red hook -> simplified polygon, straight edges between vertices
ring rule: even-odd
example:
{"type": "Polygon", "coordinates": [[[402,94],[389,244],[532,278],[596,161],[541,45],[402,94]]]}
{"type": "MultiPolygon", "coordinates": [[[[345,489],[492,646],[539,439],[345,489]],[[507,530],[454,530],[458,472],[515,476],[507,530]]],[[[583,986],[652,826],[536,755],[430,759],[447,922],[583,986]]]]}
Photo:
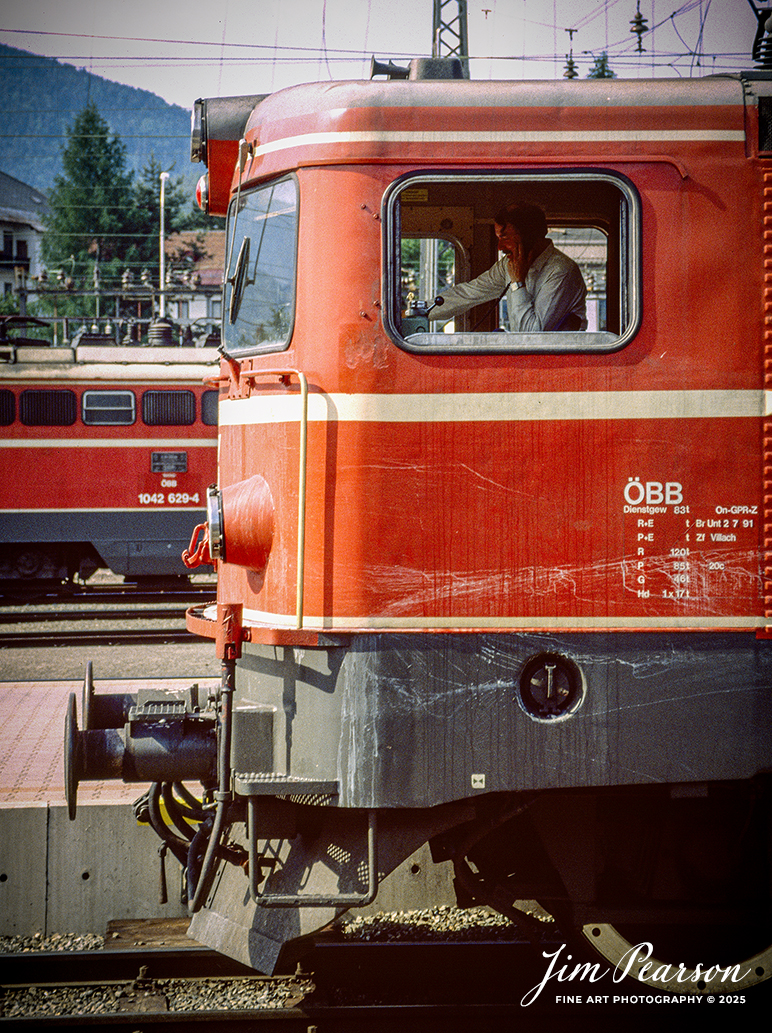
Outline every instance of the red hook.
{"type": "Polygon", "coordinates": [[[208,528],[208,523],[203,523],[196,526],[192,534],[191,540],[188,549],[183,552],[181,557],[184,564],[191,569],[204,564],[216,566],[215,561],[211,558],[208,528]],[[204,532],[200,543],[196,547],[196,542],[200,533],[204,532]]]}

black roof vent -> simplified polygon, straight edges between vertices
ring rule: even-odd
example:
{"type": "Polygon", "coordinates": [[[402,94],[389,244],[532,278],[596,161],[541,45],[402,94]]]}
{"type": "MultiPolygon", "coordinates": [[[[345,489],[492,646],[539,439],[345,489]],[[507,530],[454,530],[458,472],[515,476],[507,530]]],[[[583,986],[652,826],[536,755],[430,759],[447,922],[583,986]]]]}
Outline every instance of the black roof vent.
{"type": "Polygon", "coordinates": [[[431,57],[429,58],[418,58],[411,61],[409,79],[414,80],[460,80],[466,78],[462,61],[459,57],[431,57]]]}
{"type": "Polygon", "coordinates": [[[383,75],[390,79],[407,79],[411,69],[396,65],[392,62],[383,62],[379,61],[373,56],[371,60],[370,79],[383,75]]]}

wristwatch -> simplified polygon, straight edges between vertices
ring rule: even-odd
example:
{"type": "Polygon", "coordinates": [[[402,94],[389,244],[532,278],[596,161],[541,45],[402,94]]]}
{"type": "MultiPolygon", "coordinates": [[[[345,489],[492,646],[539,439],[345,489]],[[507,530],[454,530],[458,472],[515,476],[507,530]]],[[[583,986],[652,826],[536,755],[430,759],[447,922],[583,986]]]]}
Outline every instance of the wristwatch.
{"type": "Polygon", "coordinates": [[[516,282],[512,281],[510,284],[511,289],[513,290],[517,290],[524,287],[526,285],[522,282],[516,282]]]}

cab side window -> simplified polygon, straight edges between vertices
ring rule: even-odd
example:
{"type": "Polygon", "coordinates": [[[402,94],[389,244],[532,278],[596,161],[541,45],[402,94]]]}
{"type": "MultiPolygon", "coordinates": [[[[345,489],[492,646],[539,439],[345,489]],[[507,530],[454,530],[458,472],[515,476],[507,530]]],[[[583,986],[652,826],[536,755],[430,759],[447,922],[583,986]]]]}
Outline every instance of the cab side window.
{"type": "Polygon", "coordinates": [[[385,218],[389,231],[387,327],[398,346],[418,352],[510,352],[616,351],[633,338],[640,321],[639,249],[640,222],[637,192],[625,178],[614,172],[551,170],[537,173],[485,174],[460,173],[412,174],[392,186],[385,199],[385,218]],[[519,332],[510,331],[507,289],[462,312],[444,312],[435,299],[457,284],[464,284],[493,269],[500,256],[493,216],[514,199],[538,206],[546,215],[549,241],[578,266],[586,287],[586,328],[519,332]]]}

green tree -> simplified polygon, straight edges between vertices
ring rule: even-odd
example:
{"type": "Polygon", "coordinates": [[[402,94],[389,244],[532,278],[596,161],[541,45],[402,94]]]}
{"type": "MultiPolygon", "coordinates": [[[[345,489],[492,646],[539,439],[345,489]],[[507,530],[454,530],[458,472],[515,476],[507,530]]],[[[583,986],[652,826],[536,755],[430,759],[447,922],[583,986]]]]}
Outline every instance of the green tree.
{"type": "MultiPolygon", "coordinates": [[[[43,242],[43,258],[50,271],[62,269],[85,289],[119,280],[124,259],[131,245],[135,224],[135,207],[133,193],[133,174],[126,167],[125,147],[117,136],[113,135],[94,104],[90,103],[79,114],[67,131],[67,141],[62,154],[63,175],[57,176],[49,200],[49,210],[43,242]]],[[[93,310],[93,299],[83,298],[82,310],[93,310]]]]}
{"type": "Polygon", "coordinates": [[[610,67],[607,53],[604,51],[598,56],[594,56],[594,63],[587,75],[587,78],[595,79],[616,78],[616,73],[610,67]]]}
{"type": "Polygon", "coordinates": [[[14,292],[4,292],[0,294],[0,316],[19,314],[19,303],[18,298],[14,292]]]}
{"type": "MultiPolygon", "coordinates": [[[[127,168],[125,146],[91,103],[79,113],[68,130],[62,157],[63,174],[56,178],[49,199],[50,210],[43,241],[43,259],[49,274],[48,282],[67,289],[40,295],[42,311],[52,315],[55,304],[57,315],[94,316],[98,310],[101,316],[129,314],[135,317],[150,318],[153,310],[147,290],[140,298],[142,274],[146,269],[151,283],[157,285],[159,260],[160,199],[162,165],[152,153],[137,176],[127,168]]],[[[164,223],[166,234],[191,229],[216,228],[218,221],[206,217],[196,208],[181,177],[167,179],[164,188],[164,223]]],[[[188,266],[199,252],[185,256],[188,266]]],[[[197,251],[205,253],[202,242],[197,251]]]]}
{"type": "MultiPolygon", "coordinates": [[[[207,216],[198,209],[190,195],[182,177],[170,178],[164,184],[164,227],[166,240],[173,233],[186,233],[186,238],[174,251],[166,250],[166,276],[177,276],[190,269],[197,260],[208,256],[203,231],[220,227],[215,224],[223,222],[207,216]],[[186,231],[198,231],[194,238],[186,231]]],[[[127,268],[131,270],[136,282],[143,269],[147,269],[153,281],[157,280],[159,261],[160,200],[162,166],[152,153],[134,182],[135,232],[133,242],[125,257],[127,268]]]]}
{"type": "MultiPolygon", "coordinates": [[[[160,194],[162,166],[152,153],[135,180],[134,194],[136,220],[135,257],[130,259],[131,264],[158,262],[158,237],[160,222],[160,194]]],[[[224,228],[224,220],[205,215],[197,206],[189,193],[182,176],[170,177],[166,181],[164,191],[164,222],[166,234],[197,229],[204,230],[224,228]]]]}

